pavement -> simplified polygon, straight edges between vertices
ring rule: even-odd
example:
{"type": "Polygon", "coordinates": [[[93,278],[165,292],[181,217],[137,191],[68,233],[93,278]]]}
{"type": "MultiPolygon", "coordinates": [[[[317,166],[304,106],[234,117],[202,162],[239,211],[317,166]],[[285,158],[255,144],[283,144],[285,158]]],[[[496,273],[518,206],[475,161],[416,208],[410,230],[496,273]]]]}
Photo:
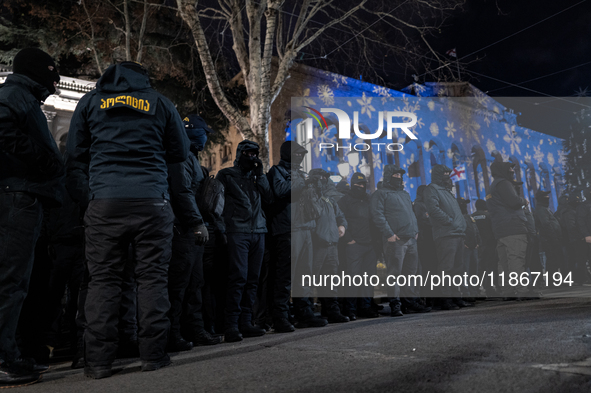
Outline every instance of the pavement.
{"type": "Polygon", "coordinates": [[[108,379],[92,380],[84,377],[82,370],[71,370],[68,363],[54,364],[41,382],[25,388],[28,392],[142,392],[315,392],[330,393],[339,391],[356,392],[591,392],[591,298],[572,298],[562,297],[519,302],[489,301],[477,302],[476,306],[455,311],[435,311],[424,314],[412,314],[397,318],[386,316],[317,328],[302,329],[292,333],[270,333],[262,337],[246,339],[239,343],[226,343],[210,347],[198,347],[190,351],[172,355],[173,365],[153,372],[140,372],[138,359],[118,360],[114,365],[114,375],[108,379]]]}

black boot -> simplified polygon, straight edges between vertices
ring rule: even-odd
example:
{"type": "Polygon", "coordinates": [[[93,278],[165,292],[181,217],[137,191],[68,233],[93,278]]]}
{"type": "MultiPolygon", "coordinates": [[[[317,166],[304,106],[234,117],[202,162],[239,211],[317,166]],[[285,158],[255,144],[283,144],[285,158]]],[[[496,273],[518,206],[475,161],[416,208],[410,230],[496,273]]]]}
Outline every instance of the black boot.
{"type": "Polygon", "coordinates": [[[399,300],[398,301],[390,302],[390,306],[391,310],[390,315],[392,317],[399,317],[403,316],[403,314],[401,310],[401,304],[399,300]]]}
{"type": "Polygon", "coordinates": [[[264,329],[257,325],[246,324],[241,326],[240,327],[240,331],[243,337],[246,338],[263,336],[266,332],[265,329],[264,329]]]}
{"type": "Polygon", "coordinates": [[[295,331],[295,327],[285,318],[281,318],[276,320],[275,320],[273,324],[274,331],[277,333],[286,333],[295,331]]]}
{"type": "Polygon", "coordinates": [[[85,364],[84,341],[81,337],[80,339],[78,339],[76,348],[77,348],[76,352],[73,358],[71,366],[72,369],[77,369],[84,368],[85,364]]]}
{"type": "Polygon", "coordinates": [[[193,343],[185,340],[181,337],[171,337],[169,340],[167,348],[167,352],[177,352],[188,351],[192,349],[193,347],[193,343]]]}
{"type": "Polygon", "coordinates": [[[224,336],[224,341],[227,342],[238,342],[243,340],[243,336],[242,335],[237,327],[234,327],[226,329],[224,336]]]}
{"type": "Polygon", "coordinates": [[[220,335],[212,336],[210,333],[203,329],[195,332],[191,339],[194,345],[201,346],[205,346],[214,345],[218,344],[222,342],[222,337],[224,337],[220,335]]]}
{"type": "Polygon", "coordinates": [[[5,388],[9,388],[23,386],[31,384],[36,382],[41,379],[41,375],[37,372],[33,372],[10,366],[5,362],[0,364],[0,389],[5,388]]]}

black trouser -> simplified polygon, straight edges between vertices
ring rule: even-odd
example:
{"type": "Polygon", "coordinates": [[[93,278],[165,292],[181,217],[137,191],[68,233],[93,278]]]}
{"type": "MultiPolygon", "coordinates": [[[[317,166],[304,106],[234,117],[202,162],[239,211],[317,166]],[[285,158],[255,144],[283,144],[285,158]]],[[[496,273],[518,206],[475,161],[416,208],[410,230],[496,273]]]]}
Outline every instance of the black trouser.
{"type": "Polygon", "coordinates": [[[310,230],[306,229],[294,229],[291,234],[291,266],[292,282],[294,313],[296,318],[302,320],[308,319],[314,316],[311,299],[312,293],[311,286],[305,285],[302,280],[304,275],[313,275],[312,263],[313,257],[313,248],[311,234],[310,230]]]}
{"type": "Polygon", "coordinates": [[[493,272],[493,280],[492,284],[490,278],[486,278],[483,283],[483,287],[488,291],[487,296],[490,296],[492,292],[493,284],[496,285],[496,281],[498,269],[498,256],[496,247],[496,243],[492,244],[486,244],[478,248],[479,266],[479,271],[486,271],[487,277],[489,273],[493,272]]]}
{"type": "Polygon", "coordinates": [[[75,320],[80,286],[84,275],[85,263],[83,239],[71,238],[52,245],[53,249],[55,253],[49,278],[49,288],[46,301],[46,325],[47,344],[55,347],[58,343],[58,339],[60,332],[60,319],[63,317],[67,318],[67,324],[70,328],[70,332],[76,334],[76,328],[75,320]],[[67,302],[65,314],[62,311],[62,299],[67,286],[68,290],[67,302]]]}
{"type": "Polygon", "coordinates": [[[253,320],[256,325],[263,326],[266,324],[271,325],[272,321],[271,312],[274,299],[273,298],[273,294],[274,290],[273,286],[275,281],[275,267],[274,254],[272,237],[267,233],[265,240],[265,246],[257,290],[257,295],[255,303],[253,307],[253,320]]]}
{"type": "MultiPolygon", "coordinates": [[[[202,292],[204,284],[203,260],[205,246],[195,246],[194,264],[190,274],[188,285],[185,293],[182,312],[181,323],[181,332],[187,337],[192,340],[196,333],[204,329],[203,310],[203,299],[202,292]]],[[[187,270],[185,274],[190,273],[187,270]]]]}
{"type": "Polygon", "coordinates": [[[87,326],[85,333],[86,361],[89,366],[110,365],[116,357],[118,332],[117,323],[122,291],[123,271],[128,260],[129,244],[133,245],[135,260],[135,277],[137,281],[138,315],[139,326],[138,335],[140,358],[144,361],[160,361],[167,358],[166,350],[169,321],[166,315],[170,307],[167,290],[168,265],[171,257],[172,226],[174,217],[168,201],[162,199],[126,200],[103,199],[91,201],[85,214],[86,236],[86,254],[90,279],[85,307],[87,326]]]}
{"type": "MultiPolygon", "coordinates": [[[[438,274],[445,272],[445,275],[453,277],[454,275],[463,274],[463,260],[464,240],[464,236],[447,236],[435,240],[438,262],[438,274]]],[[[459,286],[446,285],[450,283],[446,281],[444,286],[442,284],[440,293],[443,298],[448,298],[461,297],[459,286]]]]}
{"type": "MultiPolygon", "coordinates": [[[[338,272],[339,264],[337,247],[335,243],[330,245],[317,243],[314,243],[313,252],[313,262],[312,266],[313,270],[313,277],[317,277],[327,275],[338,275],[339,271],[338,272]]],[[[321,302],[323,314],[329,316],[332,314],[340,314],[340,309],[337,296],[337,290],[328,285],[317,287],[317,292],[321,302]]]]}
{"type": "Polygon", "coordinates": [[[400,304],[400,295],[404,296],[405,302],[410,303],[414,302],[417,296],[414,285],[410,282],[409,275],[417,274],[418,259],[417,242],[415,238],[401,239],[394,242],[384,242],[384,252],[388,276],[392,276],[396,277],[395,285],[387,285],[387,293],[389,300],[392,305],[400,304]],[[398,275],[404,275],[407,279],[406,285],[402,288],[398,285],[398,275]]]}
{"type": "Polygon", "coordinates": [[[181,316],[183,313],[183,305],[189,284],[192,276],[196,261],[197,251],[194,234],[190,231],[182,233],[179,233],[176,228],[172,242],[172,256],[170,262],[168,273],[168,294],[171,306],[170,307],[169,316],[171,325],[170,329],[169,340],[176,341],[181,338],[181,316]]]}
{"type": "MultiPolygon", "coordinates": [[[[370,276],[377,274],[377,270],[376,263],[377,259],[372,244],[363,245],[358,243],[353,244],[347,244],[345,248],[346,269],[345,272],[349,275],[353,276],[357,275],[362,276],[366,274],[370,276]]],[[[362,286],[354,286],[345,289],[347,298],[345,298],[345,307],[349,313],[357,313],[357,305],[361,309],[367,309],[371,307],[373,299],[373,293],[374,289],[370,286],[360,285],[362,286]]]]}
{"type": "Polygon", "coordinates": [[[289,317],[289,301],[291,294],[291,233],[278,235],[273,237],[273,248],[274,276],[273,294],[272,317],[275,320],[289,317]]]}
{"type": "Polygon", "coordinates": [[[216,246],[216,241],[218,236],[211,230],[210,237],[204,248],[203,263],[204,285],[202,289],[202,300],[203,304],[202,311],[204,326],[207,331],[211,333],[218,332],[223,332],[224,324],[224,311],[226,291],[227,271],[227,245],[216,246]]]}
{"type": "Polygon", "coordinates": [[[0,193],[0,360],[12,360],[21,356],[15,337],[18,322],[22,306],[27,294],[33,265],[35,245],[40,234],[43,213],[40,202],[33,196],[25,193],[17,192],[13,193],[0,193]]]}
{"type": "MultiPolygon", "coordinates": [[[[429,272],[435,272],[437,269],[437,254],[434,240],[433,239],[431,227],[424,227],[419,233],[417,241],[417,247],[419,259],[419,265],[418,272],[424,276],[429,272]]],[[[422,292],[421,290],[416,292],[422,292]]]]}
{"type": "Polygon", "coordinates": [[[543,268],[539,253],[540,252],[539,243],[539,239],[537,235],[528,235],[528,243],[526,251],[526,269],[529,269],[530,272],[542,272],[543,268]]]}
{"type": "Polygon", "coordinates": [[[542,250],[544,251],[546,258],[546,270],[552,278],[552,274],[556,272],[560,269],[562,271],[566,270],[566,263],[564,263],[564,257],[562,253],[562,245],[558,242],[553,242],[545,240],[540,242],[542,250]]]}
{"type": "Polygon", "coordinates": [[[229,233],[227,249],[229,254],[228,267],[228,277],[225,316],[225,329],[237,327],[240,319],[240,324],[247,325],[251,323],[252,319],[252,309],[256,299],[257,290],[264,249],[265,234],[229,233]]]}

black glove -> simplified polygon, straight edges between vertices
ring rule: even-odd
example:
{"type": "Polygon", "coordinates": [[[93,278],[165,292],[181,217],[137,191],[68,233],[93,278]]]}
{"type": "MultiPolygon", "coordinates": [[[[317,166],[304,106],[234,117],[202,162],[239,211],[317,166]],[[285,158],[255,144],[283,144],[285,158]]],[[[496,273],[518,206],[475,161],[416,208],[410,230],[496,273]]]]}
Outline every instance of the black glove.
{"type": "Polygon", "coordinates": [[[209,239],[209,234],[207,229],[205,225],[201,224],[199,225],[193,229],[193,232],[195,236],[195,244],[198,245],[205,245],[209,239]]]}
{"type": "Polygon", "coordinates": [[[254,161],[256,166],[255,167],[255,175],[259,177],[263,175],[263,165],[262,161],[258,158],[255,158],[254,161]]]}

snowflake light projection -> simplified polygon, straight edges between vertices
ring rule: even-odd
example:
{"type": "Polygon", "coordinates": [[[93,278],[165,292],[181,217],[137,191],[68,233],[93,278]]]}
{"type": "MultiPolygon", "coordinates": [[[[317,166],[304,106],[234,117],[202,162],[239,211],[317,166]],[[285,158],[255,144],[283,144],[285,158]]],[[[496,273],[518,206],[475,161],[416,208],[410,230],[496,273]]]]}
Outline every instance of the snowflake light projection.
{"type": "Polygon", "coordinates": [[[323,84],[318,86],[318,94],[319,98],[323,101],[325,105],[333,105],[335,101],[334,100],[334,93],[330,87],[326,84],[323,84]]]}

